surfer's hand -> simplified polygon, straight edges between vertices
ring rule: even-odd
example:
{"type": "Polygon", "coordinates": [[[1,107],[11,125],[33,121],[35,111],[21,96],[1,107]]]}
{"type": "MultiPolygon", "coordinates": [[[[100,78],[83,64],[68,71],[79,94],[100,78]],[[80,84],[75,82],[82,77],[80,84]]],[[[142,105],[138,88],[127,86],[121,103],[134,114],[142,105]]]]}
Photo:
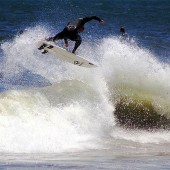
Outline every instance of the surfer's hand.
{"type": "Polygon", "coordinates": [[[101,20],[99,23],[103,25],[104,24],[104,20],[101,20]]]}
{"type": "Polygon", "coordinates": [[[66,48],[69,46],[67,42],[65,45],[65,49],[66,48]]]}

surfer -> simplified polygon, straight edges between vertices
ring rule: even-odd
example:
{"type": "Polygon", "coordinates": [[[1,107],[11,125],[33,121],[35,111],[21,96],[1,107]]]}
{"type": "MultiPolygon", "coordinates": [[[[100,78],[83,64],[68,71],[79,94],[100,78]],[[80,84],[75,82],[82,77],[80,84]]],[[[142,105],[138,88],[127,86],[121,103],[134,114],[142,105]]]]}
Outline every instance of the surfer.
{"type": "Polygon", "coordinates": [[[122,37],[125,36],[125,28],[122,26],[121,25],[120,32],[122,37]]]}
{"type": "Polygon", "coordinates": [[[120,34],[120,40],[127,40],[128,34],[126,32],[124,27],[122,25],[120,28],[120,32],[121,36],[120,34]]]}
{"type": "MultiPolygon", "coordinates": [[[[104,20],[103,20],[96,16],[92,16],[90,17],[80,18],[76,20],[69,22],[65,28],[61,32],[57,34],[53,37],[50,37],[45,40],[50,41],[54,41],[62,39],[64,39],[65,45],[65,47],[68,47],[68,39],[73,40],[71,41],[75,41],[75,45],[72,51],[72,53],[76,53],[75,52],[80,45],[82,41],[81,36],[78,34],[84,31],[84,25],[88,22],[92,20],[96,20],[99,21],[100,24],[104,24],[104,20]]],[[[38,48],[41,49],[41,48],[42,47],[38,48]]]]}

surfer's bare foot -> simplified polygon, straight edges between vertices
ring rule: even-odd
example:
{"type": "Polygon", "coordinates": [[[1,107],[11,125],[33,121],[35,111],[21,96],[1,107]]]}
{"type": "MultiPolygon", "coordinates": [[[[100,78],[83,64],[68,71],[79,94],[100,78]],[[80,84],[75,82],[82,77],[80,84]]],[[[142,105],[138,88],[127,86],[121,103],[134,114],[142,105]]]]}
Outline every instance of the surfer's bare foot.
{"type": "Polygon", "coordinates": [[[53,37],[49,37],[49,38],[44,39],[47,41],[53,41],[53,37]]]}
{"type": "Polygon", "coordinates": [[[73,50],[72,53],[75,54],[75,50],[73,50]]]}

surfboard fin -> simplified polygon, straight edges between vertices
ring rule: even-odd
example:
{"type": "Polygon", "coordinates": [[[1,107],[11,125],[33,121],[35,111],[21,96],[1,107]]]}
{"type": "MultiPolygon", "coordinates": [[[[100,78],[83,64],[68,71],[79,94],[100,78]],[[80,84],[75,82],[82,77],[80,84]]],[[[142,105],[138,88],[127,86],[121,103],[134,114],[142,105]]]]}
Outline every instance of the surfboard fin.
{"type": "Polygon", "coordinates": [[[54,46],[51,45],[46,48],[52,49],[54,46]]]}
{"type": "Polygon", "coordinates": [[[41,50],[45,48],[44,47],[48,46],[45,44],[44,44],[42,45],[37,49],[41,50]]]}
{"type": "Polygon", "coordinates": [[[44,54],[49,53],[47,52],[49,51],[45,50],[41,53],[44,54]]]}

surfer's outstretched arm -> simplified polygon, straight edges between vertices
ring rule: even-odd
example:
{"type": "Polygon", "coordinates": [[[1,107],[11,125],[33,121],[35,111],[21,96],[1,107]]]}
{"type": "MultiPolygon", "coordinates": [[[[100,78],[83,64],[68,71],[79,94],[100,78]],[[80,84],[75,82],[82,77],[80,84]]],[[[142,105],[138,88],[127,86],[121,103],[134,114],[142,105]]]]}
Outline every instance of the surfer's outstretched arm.
{"type": "Polygon", "coordinates": [[[102,25],[104,22],[105,21],[96,16],[90,16],[92,17],[87,17],[83,18],[83,24],[84,24],[92,20],[94,20],[99,21],[102,25]]]}

